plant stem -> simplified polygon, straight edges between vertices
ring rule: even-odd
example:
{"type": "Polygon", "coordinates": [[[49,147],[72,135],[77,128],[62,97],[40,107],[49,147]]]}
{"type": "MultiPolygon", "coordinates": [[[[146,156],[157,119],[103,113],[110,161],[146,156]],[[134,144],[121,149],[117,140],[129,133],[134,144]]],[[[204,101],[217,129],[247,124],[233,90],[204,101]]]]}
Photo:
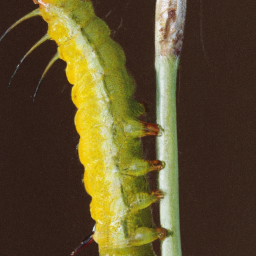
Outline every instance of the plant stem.
{"type": "Polygon", "coordinates": [[[181,256],[180,230],[179,217],[178,160],[177,136],[176,117],[176,82],[180,53],[182,45],[186,6],[186,0],[158,0],[156,8],[156,29],[155,34],[156,56],[155,63],[157,79],[157,123],[161,125],[164,130],[164,134],[157,139],[157,156],[159,160],[163,160],[166,164],[165,168],[159,172],[159,188],[166,194],[160,203],[160,218],[161,226],[165,228],[169,231],[170,236],[165,239],[162,243],[162,256],[181,256]]]}
{"type": "Polygon", "coordinates": [[[166,165],[164,169],[160,171],[159,178],[159,189],[165,193],[164,199],[161,200],[160,205],[160,218],[161,226],[167,229],[171,232],[172,235],[166,238],[162,243],[162,256],[181,256],[180,236],[179,219],[179,203],[178,180],[178,165],[177,142],[176,115],[176,74],[178,66],[178,60],[174,58],[166,58],[161,61],[157,78],[159,84],[161,84],[157,91],[157,114],[158,112],[157,123],[160,124],[164,129],[164,133],[157,141],[157,150],[158,154],[157,158],[164,161],[166,165]]]}

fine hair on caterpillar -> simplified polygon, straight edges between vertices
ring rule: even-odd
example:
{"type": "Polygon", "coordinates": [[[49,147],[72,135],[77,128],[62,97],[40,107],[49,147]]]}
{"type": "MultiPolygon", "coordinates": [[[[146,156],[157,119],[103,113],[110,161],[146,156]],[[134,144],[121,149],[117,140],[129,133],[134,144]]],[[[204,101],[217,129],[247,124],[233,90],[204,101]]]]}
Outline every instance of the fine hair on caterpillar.
{"type": "MultiPolygon", "coordinates": [[[[134,80],[125,68],[125,56],[121,47],[110,38],[110,31],[106,23],[95,15],[90,1],[83,0],[33,0],[40,5],[38,9],[25,16],[13,25],[11,29],[24,20],[36,16],[41,16],[48,24],[48,32],[25,54],[20,63],[38,46],[50,38],[58,44],[58,51],[52,58],[44,71],[34,94],[34,99],[41,82],[46,73],[59,57],[67,63],[66,74],[69,82],[73,85],[72,92],[72,99],[78,110],[75,117],[75,125],[80,137],[78,150],[80,160],[85,169],[84,176],[84,184],[87,192],[93,198],[90,207],[92,217],[96,223],[94,234],[84,241],[83,245],[91,243],[92,239],[98,243],[100,255],[154,255],[151,243],[157,239],[164,239],[168,232],[163,228],[155,228],[152,223],[152,219],[150,205],[159,200],[164,196],[163,192],[158,190],[151,191],[145,175],[151,171],[160,171],[164,166],[164,162],[159,160],[146,161],[142,157],[140,138],[146,136],[158,136],[163,132],[161,126],[140,121],[137,119],[144,111],[143,106],[133,99],[135,84],[134,80]]],[[[81,248],[79,247],[72,255],[76,254],[81,248]]],[[[19,64],[14,73],[15,74],[20,64],[19,64]]]]}

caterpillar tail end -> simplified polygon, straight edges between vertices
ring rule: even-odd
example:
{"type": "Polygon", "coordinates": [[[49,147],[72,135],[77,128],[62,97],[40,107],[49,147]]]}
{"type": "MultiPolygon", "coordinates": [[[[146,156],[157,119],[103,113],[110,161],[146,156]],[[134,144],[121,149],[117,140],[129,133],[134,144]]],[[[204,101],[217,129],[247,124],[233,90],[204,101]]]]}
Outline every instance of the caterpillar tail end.
{"type": "Polygon", "coordinates": [[[91,234],[84,239],[81,243],[70,255],[70,256],[74,256],[75,255],[90,244],[94,241],[93,236],[94,232],[91,233],[91,234]]]}

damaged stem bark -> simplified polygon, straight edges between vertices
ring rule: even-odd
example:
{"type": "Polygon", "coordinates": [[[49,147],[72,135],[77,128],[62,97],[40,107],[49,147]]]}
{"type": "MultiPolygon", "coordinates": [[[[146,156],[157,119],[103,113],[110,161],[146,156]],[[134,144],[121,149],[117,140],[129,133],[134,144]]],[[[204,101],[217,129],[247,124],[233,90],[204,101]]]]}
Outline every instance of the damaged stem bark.
{"type": "Polygon", "coordinates": [[[186,7],[186,0],[157,0],[156,9],[155,38],[155,45],[156,51],[155,64],[157,79],[157,123],[161,125],[164,130],[164,134],[157,139],[157,159],[165,161],[166,165],[165,169],[161,170],[159,177],[159,188],[165,193],[165,197],[160,201],[160,216],[161,226],[165,228],[169,231],[169,236],[163,241],[161,246],[162,252],[162,256],[181,256],[180,230],[179,217],[179,200],[178,177],[178,158],[177,139],[176,116],[176,80],[180,54],[182,46],[186,7]]]}

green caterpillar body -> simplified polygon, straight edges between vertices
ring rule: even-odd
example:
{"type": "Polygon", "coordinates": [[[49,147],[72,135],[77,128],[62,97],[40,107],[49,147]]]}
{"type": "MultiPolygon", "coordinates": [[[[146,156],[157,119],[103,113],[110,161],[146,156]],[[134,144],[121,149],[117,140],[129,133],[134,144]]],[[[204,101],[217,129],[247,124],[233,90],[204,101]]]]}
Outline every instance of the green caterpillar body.
{"type": "Polygon", "coordinates": [[[67,63],[66,74],[70,83],[74,85],[72,89],[72,100],[78,109],[75,119],[76,128],[80,136],[79,149],[79,156],[81,163],[85,166],[84,181],[86,190],[92,197],[90,208],[92,218],[96,221],[96,227],[93,239],[98,243],[100,255],[113,255],[153,256],[152,241],[166,237],[166,230],[162,228],[152,228],[152,219],[150,205],[162,198],[163,194],[159,191],[150,192],[149,186],[145,174],[150,171],[159,171],[163,167],[161,162],[157,160],[151,161],[144,161],[142,157],[140,137],[150,135],[157,135],[160,128],[156,125],[143,123],[136,118],[144,112],[144,107],[132,98],[135,88],[134,80],[128,73],[125,67],[125,56],[121,47],[110,38],[110,31],[107,25],[95,15],[91,1],[87,0],[33,0],[40,8],[40,14],[48,24],[48,36],[58,44],[58,56],[67,63]]]}

